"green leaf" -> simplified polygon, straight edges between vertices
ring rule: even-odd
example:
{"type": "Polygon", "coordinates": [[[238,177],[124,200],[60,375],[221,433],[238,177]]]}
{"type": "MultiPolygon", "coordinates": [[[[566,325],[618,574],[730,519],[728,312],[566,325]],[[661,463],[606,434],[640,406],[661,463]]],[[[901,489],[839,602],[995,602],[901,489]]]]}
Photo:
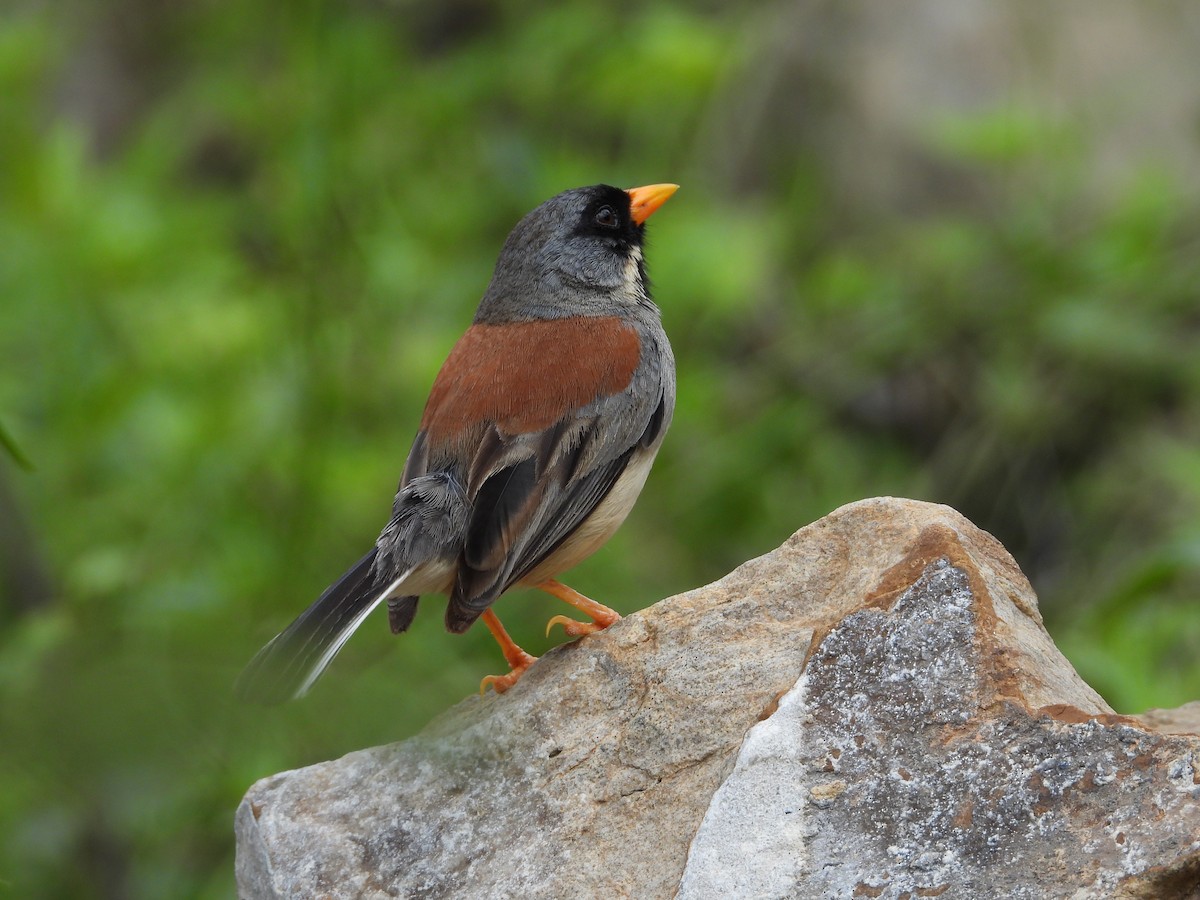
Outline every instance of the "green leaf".
{"type": "Polygon", "coordinates": [[[0,444],[16,463],[23,469],[27,471],[33,471],[35,467],[30,459],[20,448],[4,426],[3,422],[0,422],[0,444]]]}

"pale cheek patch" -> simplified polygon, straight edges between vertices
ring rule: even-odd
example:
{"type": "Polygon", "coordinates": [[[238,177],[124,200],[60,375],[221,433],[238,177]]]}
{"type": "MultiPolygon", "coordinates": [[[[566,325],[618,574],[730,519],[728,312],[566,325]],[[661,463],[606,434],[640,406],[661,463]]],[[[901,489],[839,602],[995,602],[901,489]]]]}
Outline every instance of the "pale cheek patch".
{"type": "Polygon", "coordinates": [[[644,302],[648,298],[643,286],[640,281],[639,269],[643,260],[643,253],[641,247],[633,247],[624,267],[623,282],[619,295],[620,299],[632,305],[644,302]]]}

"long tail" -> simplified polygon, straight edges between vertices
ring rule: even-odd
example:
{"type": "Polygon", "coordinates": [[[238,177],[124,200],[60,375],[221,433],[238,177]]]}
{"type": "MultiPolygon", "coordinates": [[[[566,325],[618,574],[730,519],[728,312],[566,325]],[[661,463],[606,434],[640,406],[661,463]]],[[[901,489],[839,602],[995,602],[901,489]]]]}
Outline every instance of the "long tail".
{"type": "Polygon", "coordinates": [[[273,704],[304,695],[365,618],[394,589],[401,579],[388,584],[376,584],[372,571],[376,550],[372,549],[326,591],[286,629],[261,649],[236,680],[235,693],[242,699],[260,703],[273,704]]]}

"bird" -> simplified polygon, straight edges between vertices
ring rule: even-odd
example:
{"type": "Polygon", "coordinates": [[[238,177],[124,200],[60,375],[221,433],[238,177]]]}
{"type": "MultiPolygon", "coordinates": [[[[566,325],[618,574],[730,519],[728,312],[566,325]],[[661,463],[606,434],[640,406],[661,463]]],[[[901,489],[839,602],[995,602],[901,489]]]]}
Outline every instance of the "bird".
{"type": "Polygon", "coordinates": [[[436,375],[395,494],[390,517],[373,546],[286,628],[260,650],[237,679],[235,691],[242,699],[272,704],[305,695],[354,632],[380,603],[386,603],[390,630],[399,635],[413,622],[421,594],[446,595],[445,626],[450,633],[463,633],[479,618],[498,642],[510,672],[483,678],[479,691],[507,692],[537,659],[513,642],[491,606],[513,586],[534,586],[577,608],[589,622],[555,615],[546,630],[561,624],[569,637],[583,637],[619,621],[617,612],[575,591],[555,578],[597,551],[625,520],[641,491],[673,416],[676,394],[675,358],[650,291],[644,256],[645,221],[677,191],[677,184],[661,183],[626,189],[603,184],[563,191],[524,216],[508,235],[473,320],[436,375]]]}

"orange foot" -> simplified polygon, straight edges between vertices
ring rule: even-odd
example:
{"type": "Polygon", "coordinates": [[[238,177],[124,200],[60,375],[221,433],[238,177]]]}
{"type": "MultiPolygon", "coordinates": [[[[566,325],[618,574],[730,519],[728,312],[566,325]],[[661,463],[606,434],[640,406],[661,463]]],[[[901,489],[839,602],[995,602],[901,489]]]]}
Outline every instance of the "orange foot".
{"type": "Polygon", "coordinates": [[[555,625],[562,625],[566,634],[571,637],[581,637],[602,630],[608,626],[593,622],[584,622],[572,619],[564,615],[556,615],[549,620],[546,627],[546,635],[548,636],[555,625]]]}
{"type": "Polygon", "coordinates": [[[561,624],[568,636],[578,637],[597,632],[620,620],[621,616],[613,610],[594,601],[555,580],[551,579],[537,585],[538,588],[579,609],[591,618],[593,622],[581,622],[562,615],[555,616],[548,622],[546,630],[547,636],[555,624],[561,624]]]}
{"type": "Polygon", "coordinates": [[[494,675],[484,677],[480,684],[480,695],[484,694],[489,685],[497,693],[503,693],[513,686],[525,672],[537,659],[515,644],[494,613],[489,609],[482,614],[481,618],[498,643],[511,670],[507,675],[500,676],[494,675]]]}
{"type": "Polygon", "coordinates": [[[532,663],[536,661],[536,657],[528,656],[529,662],[519,667],[515,667],[506,675],[490,675],[483,678],[480,684],[480,696],[484,694],[489,686],[498,694],[504,693],[516,683],[532,663]]]}

